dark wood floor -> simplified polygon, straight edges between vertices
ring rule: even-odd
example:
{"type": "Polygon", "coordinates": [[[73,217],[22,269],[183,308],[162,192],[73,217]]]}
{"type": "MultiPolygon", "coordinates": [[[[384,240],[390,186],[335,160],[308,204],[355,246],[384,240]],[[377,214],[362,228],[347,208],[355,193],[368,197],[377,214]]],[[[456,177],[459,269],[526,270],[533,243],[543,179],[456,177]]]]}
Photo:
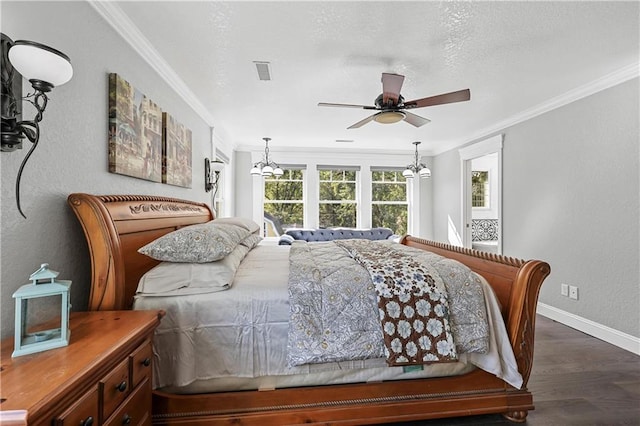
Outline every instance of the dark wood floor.
{"type": "MultiPolygon", "coordinates": [[[[535,410],[529,412],[525,425],[542,426],[589,426],[640,425],[640,356],[636,355],[559,323],[538,315],[536,322],[536,332],[534,354],[534,364],[528,387],[534,398],[535,410]]],[[[488,415],[452,419],[399,423],[394,424],[400,426],[517,425],[506,420],[499,415],[488,415]]]]}

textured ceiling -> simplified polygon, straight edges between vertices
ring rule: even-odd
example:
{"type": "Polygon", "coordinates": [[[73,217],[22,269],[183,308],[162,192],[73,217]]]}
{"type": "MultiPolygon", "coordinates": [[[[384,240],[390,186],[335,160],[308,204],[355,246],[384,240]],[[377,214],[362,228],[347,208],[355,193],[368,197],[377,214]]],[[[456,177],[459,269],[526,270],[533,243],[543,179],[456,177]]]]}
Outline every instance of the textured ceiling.
{"type": "Polygon", "coordinates": [[[262,146],[262,136],[272,137],[271,146],[280,149],[295,148],[413,150],[412,141],[421,139],[425,151],[440,152],[489,133],[493,127],[621,69],[637,66],[639,58],[639,2],[405,2],[267,2],[145,1],[141,2],[114,2],[206,109],[213,127],[237,146],[262,146]],[[401,93],[408,100],[467,88],[471,89],[471,101],[411,110],[433,121],[418,129],[404,122],[388,125],[371,122],[358,130],[346,128],[371,114],[367,110],[317,107],[318,101],[372,105],[381,90],[380,76],[385,71],[406,76],[401,93]],[[253,61],[270,61],[273,81],[259,81],[253,61]],[[336,143],[336,139],[355,140],[352,144],[336,143]]]}

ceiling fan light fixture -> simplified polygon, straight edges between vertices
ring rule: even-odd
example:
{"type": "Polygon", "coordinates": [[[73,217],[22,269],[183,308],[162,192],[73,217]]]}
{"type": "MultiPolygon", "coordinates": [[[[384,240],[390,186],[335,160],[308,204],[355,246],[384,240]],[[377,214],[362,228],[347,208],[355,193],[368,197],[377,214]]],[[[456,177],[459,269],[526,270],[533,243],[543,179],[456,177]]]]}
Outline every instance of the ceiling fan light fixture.
{"type": "Polygon", "coordinates": [[[405,114],[400,111],[384,111],[379,113],[374,116],[374,121],[383,124],[391,124],[399,122],[405,118],[405,114]]]}

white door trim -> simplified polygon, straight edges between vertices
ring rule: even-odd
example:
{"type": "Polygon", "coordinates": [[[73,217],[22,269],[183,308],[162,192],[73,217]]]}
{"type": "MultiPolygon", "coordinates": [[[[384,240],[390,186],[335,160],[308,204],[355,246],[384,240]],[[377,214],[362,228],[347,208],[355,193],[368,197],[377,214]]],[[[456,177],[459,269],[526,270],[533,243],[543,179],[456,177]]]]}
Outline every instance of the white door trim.
{"type": "Polygon", "coordinates": [[[462,221],[461,225],[463,242],[464,247],[471,248],[472,244],[471,229],[472,209],[470,200],[471,188],[471,160],[488,154],[497,153],[498,159],[498,214],[497,212],[499,225],[498,234],[498,246],[497,250],[498,254],[502,253],[502,179],[502,158],[503,134],[499,134],[482,141],[469,145],[458,150],[461,162],[461,189],[462,201],[461,199],[462,213],[461,215],[462,221]]]}

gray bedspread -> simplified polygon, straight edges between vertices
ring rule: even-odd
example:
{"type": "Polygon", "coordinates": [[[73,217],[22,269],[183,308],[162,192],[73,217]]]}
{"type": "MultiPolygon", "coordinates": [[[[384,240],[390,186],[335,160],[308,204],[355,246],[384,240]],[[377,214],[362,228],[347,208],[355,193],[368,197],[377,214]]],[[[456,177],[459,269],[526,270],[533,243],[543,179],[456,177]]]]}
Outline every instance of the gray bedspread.
{"type": "Polygon", "coordinates": [[[287,362],[293,365],[385,357],[391,365],[439,361],[451,361],[457,359],[457,353],[486,353],[488,346],[488,325],[481,284],[477,276],[464,265],[428,252],[385,241],[345,240],[340,242],[310,243],[295,242],[291,248],[289,284],[290,314],[287,362]],[[398,292],[389,299],[391,287],[379,283],[389,282],[394,272],[388,268],[393,263],[412,265],[405,273],[412,274],[417,270],[427,271],[419,280],[427,283],[422,288],[427,291],[413,292],[416,297],[409,305],[405,303],[399,311],[402,317],[395,318],[391,328],[389,313],[380,309],[393,299],[393,303],[409,300],[398,292]],[[398,330],[398,326],[404,327],[410,324],[410,336],[402,342],[402,351],[398,351],[398,334],[408,334],[398,330]],[[428,314],[420,326],[415,326],[419,308],[428,314]],[[427,313],[420,296],[430,303],[427,313]],[[424,344],[426,335],[437,345],[424,344]],[[411,349],[422,344],[422,350],[418,353],[411,349]],[[438,307],[438,315],[433,314],[434,307],[438,307]],[[440,326],[432,321],[436,316],[440,326]]]}

